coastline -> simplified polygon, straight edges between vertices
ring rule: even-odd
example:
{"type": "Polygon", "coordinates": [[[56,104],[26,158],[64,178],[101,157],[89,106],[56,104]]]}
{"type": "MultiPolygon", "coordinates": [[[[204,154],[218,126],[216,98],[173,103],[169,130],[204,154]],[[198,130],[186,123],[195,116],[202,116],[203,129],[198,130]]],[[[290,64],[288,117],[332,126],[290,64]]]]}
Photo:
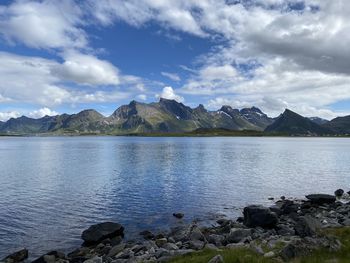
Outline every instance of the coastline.
{"type": "MultiPolygon", "coordinates": [[[[335,256],[347,247],[342,243],[347,242],[340,238],[343,232],[350,234],[350,210],[349,195],[339,188],[334,195],[319,194],[309,195],[304,199],[293,200],[282,197],[269,207],[258,205],[251,205],[244,208],[242,216],[235,219],[223,218],[217,220],[216,224],[208,227],[201,227],[195,222],[175,227],[168,232],[153,233],[149,231],[144,231],[139,234],[145,239],[141,242],[123,239],[124,227],[115,222],[103,222],[90,227],[82,233],[83,245],[67,255],[58,251],[51,251],[32,262],[38,263],[45,262],[49,263],[58,262],[62,263],[73,262],[99,263],[104,262],[206,262],[210,261],[195,261],[200,258],[215,257],[217,261],[211,262],[238,262],[223,260],[236,255],[259,259],[263,261],[237,261],[241,262],[288,262],[300,258],[307,257],[319,251],[335,256]]],[[[30,251],[24,249],[11,254],[0,262],[13,263],[20,262],[27,259],[30,251]]],[[[173,213],[180,222],[186,215],[179,213],[173,213]]]]}

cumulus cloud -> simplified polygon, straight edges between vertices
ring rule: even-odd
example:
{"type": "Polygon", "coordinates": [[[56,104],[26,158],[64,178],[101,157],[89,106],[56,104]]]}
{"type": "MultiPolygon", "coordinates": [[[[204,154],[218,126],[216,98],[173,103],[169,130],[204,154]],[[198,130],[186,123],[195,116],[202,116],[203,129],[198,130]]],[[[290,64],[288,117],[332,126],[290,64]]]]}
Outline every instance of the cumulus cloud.
{"type": "Polygon", "coordinates": [[[0,112],[0,121],[6,121],[11,118],[16,118],[21,116],[21,114],[17,111],[8,111],[6,112],[0,112]]]}
{"type": "Polygon", "coordinates": [[[176,100],[178,102],[184,102],[184,98],[176,94],[173,88],[169,86],[165,86],[167,87],[164,87],[161,94],[157,94],[156,97],[161,98],[172,100],[176,100]]]}
{"type": "MultiPolygon", "coordinates": [[[[7,101],[36,104],[44,106],[53,106],[66,103],[106,102],[115,101],[128,96],[128,92],[115,89],[93,91],[82,89],[72,89],[64,85],[67,80],[74,81],[77,85],[82,84],[89,84],[98,83],[111,84],[115,79],[107,74],[108,78],[95,78],[91,77],[84,80],[84,72],[77,76],[73,74],[77,71],[68,74],[67,68],[65,72],[67,75],[57,74],[57,69],[66,66],[54,60],[45,59],[36,57],[20,56],[4,52],[0,52],[0,90],[1,98],[6,98],[7,101]]],[[[99,61],[95,58],[92,59],[99,65],[99,61]]],[[[107,68],[111,65],[107,64],[107,68]]],[[[102,60],[102,65],[105,65],[102,60]]]]}
{"type": "Polygon", "coordinates": [[[9,42],[13,43],[20,42],[30,47],[39,48],[81,48],[86,47],[88,41],[86,34],[80,27],[83,23],[82,17],[83,13],[79,7],[69,0],[57,1],[48,0],[40,1],[15,1],[8,6],[1,6],[0,19],[0,33],[3,38],[9,42]]]}
{"type": "Polygon", "coordinates": [[[174,81],[179,82],[181,79],[178,74],[174,73],[165,72],[161,72],[161,76],[162,75],[174,81]]]}
{"type": "Polygon", "coordinates": [[[59,113],[50,109],[46,107],[43,108],[29,112],[28,117],[34,118],[38,119],[36,118],[41,118],[45,116],[54,116],[59,115],[59,113]]]}
{"type": "Polygon", "coordinates": [[[52,68],[52,73],[62,79],[63,79],[84,85],[89,85],[93,86],[98,85],[117,85],[120,83],[119,76],[119,71],[114,65],[107,61],[98,59],[95,56],[78,53],[78,52],[71,51],[64,55],[65,62],[52,68]]]}

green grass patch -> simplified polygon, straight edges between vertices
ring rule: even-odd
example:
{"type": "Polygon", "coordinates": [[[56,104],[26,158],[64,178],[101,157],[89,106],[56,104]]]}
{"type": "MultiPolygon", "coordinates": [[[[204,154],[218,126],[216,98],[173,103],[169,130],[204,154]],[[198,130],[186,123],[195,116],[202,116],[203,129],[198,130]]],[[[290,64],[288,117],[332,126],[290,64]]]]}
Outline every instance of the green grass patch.
{"type": "MultiPolygon", "coordinates": [[[[245,248],[239,248],[235,249],[223,249],[219,251],[211,250],[205,250],[177,257],[170,261],[172,263],[205,263],[218,254],[223,256],[225,263],[263,263],[282,262],[272,258],[265,258],[249,249],[245,248]]],[[[331,237],[332,236],[338,238],[342,244],[342,248],[338,251],[334,252],[324,249],[315,251],[311,254],[305,257],[291,260],[290,263],[350,263],[350,227],[343,227],[341,228],[336,228],[324,230],[324,234],[331,237]]],[[[277,244],[279,250],[283,247],[281,244],[277,244]]],[[[275,248],[271,250],[277,252],[275,248]]]]}

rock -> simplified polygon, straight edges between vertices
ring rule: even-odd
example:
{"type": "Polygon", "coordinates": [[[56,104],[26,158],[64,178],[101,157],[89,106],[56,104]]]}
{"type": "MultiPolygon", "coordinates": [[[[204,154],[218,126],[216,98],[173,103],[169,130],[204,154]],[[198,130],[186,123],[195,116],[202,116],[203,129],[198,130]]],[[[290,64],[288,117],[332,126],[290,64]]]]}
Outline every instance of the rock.
{"type": "Polygon", "coordinates": [[[280,255],[281,256],[283,260],[288,261],[294,258],[302,256],[307,254],[310,251],[299,241],[295,242],[293,242],[289,244],[288,244],[281,250],[280,255]]]}
{"type": "Polygon", "coordinates": [[[26,249],[22,249],[9,255],[2,260],[1,260],[2,262],[11,263],[15,263],[20,262],[28,258],[28,250],[26,249]]]}
{"type": "Polygon", "coordinates": [[[92,258],[84,261],[84,263],[101,263],[103,262],[102,257],[101,257],[96,256],[92,258]]]}
{"type": "Polygon", "coordinates": [[[334,193],[335,196],[338,197],[342,197],[344,193],[344,190],[342,189],[337,189],[334,193]]]}
{"type": "Polygon", "coordinates": [[[24,248],[24,249],[19,250],[11,254],[4,258],[5,259],[0,260],[1,263],[6,262],[12,262],[10,263],[20,262],[28,258],[28,250],[24,248]]]}
{"type": "Polygon", "coordinates": [[[209,244],[209,243],[205,245],[204,249],[215,250],[219,250],[218,247],[213,244],[209,244]]]}
{"type": "Polygon", "coordinates": [[[271,228],[275,227],[278,222],[278,218],[277,215],[268,208],[262,206],[252,205],[244,208],[243,215],[244,213],[244,222],[242,223],[248,227],[256,227],[271,228]]]}
{"type": "Polygon", "coordinates": [[[204,241],[205,239],[204,235],[203,234],[200,229],[196,226],[194,226],[191,231],[189,237],[190,240],[197,240],[204,241]]]}
{"type": "Polygon", "coordinates": [[[212,234],[207,237],[209,238],[207,238],[209,243],[214,244],[217,246],[222,246],[223,243],[225,239],[225,237],[221,235],[212,234]]]}
{"type": "Polygon", "coordinates": [[[178,250],[179,248],[173,243],[167,243],[162,246],[162,247],[167,250],[178,250]]]}
{"type": "Polygon", "coordinates": [[[162,247],[164,245],[168,242],[166,238],[158,238],[160,239],[156,239],[155,242],[158,247],[162,247]]]}
{"type": "Polygon", "coordinates": [[[82,236],[81,236],[84,241],[86,245],[96,244],[107,238],[112,238],[116,236],[123,236],[124,228],[123,226],[117,223],[109,222],[105,222],[103,223],[97,224],[90,226],[87,230],[83,231],[82,236]]]}
{"type": "Polygon", "coordinates": [[[179,219],[183,218],[184,216],[184,214],[182,213],[173,213],[173,216],[179,219]]]}
{"type": "Polygon", "coordinates": [[[245,248],[249,247],[248,246],[248,244],[242,243],[230,243],[232,244],[227,244],[225,247],[229,249],[245,248]]]}
{"type": "Polygon", "coordinates": [[[204,242],[197,240],[191,240],[189,243],[189,247],[190,249],[199,250],[203,249],[203,248],[205,244],[204,242]]]}
{"type": "Polygon", "coordinates": [[[306,196],[306,198],[312,202],[314,204],[320,205],[325,204],[330,204],[335,202],[336,200],[335,196],[330,195],[326,194],[311,194],[306,196]]]}
{"type": "Polygon", "coordinates": [[[244,239],[251,236],[249,235],[253,234],[252,233],[251,229],[241,229],[233,228],[228,235],[227,235],[225,240],[227,244],[232,243],[238,243],[242,241],[244,239]]]}
{"type": "Polygon", "coordinates": [[[150,231],[146,230],[139,233],[142,237],[143,235],[143,238],[147,240],[154,239],[155,237],[155,235],[150,231]]]}
{"type": "Polygon", "coordinates": [[[214,256],[210,261],[209,259],[208,263],[223,263],[224,261],[223,257],[221,255],[218,255],[214,256]]]}
{"type": "Polygon", "coordinates": [[[278,225],[277,226],[277,233],[282,236],[290,236],[295,235],[295,231],[292,227],[285,225],[280,224],[278,225]]]}
{"type": "Polygon", "coordinates": [[[299,217],[298,221],[296,222],[295,229],[294,229],[297,235],[301,237],[314,236],[319,228],[320,228],[320,225],[318,221],[312,217],[307,215],[308,216],[305,216],[299,217]]]}
{"type": "Polygon", "coordinates": [[[280,198],[281,200],[285,200],[287,198],[285,196],[281,196],[280,198]]]}
{"type": "Polygon", "coordinates": [[[263,255],[265,258],[270,258],[275,257],[275,253],[272,251],[268,252],[263,255]]]}
{"type": "MultiPolygon", "coordinates": [[[[53,263],[61,261],[69,261],[65,259],[67,258],[66,257],[64,253],[57,251],[52,251],[40,257],[33,261],[31,262],[34,263],[53,263]]],[[[85,259],[81,260],[84,261],[84,260],[85,259]]]]}
{"type": "Polygon", "coordinates": [[[125,246],[126,245],[122,243],[122,244],[117,245],[111,248],[108,254],[107,253],[107,257],[113,257],[120,253],[120,252],[124,250],[125,246]]]}
{"type": "Polygon", "coordinates": [[[255,251],[254,252],[258,254],[263,255],[265,254],[261,246],[256,244],[251,243],[250,246],[251,250],[255,251]]]}

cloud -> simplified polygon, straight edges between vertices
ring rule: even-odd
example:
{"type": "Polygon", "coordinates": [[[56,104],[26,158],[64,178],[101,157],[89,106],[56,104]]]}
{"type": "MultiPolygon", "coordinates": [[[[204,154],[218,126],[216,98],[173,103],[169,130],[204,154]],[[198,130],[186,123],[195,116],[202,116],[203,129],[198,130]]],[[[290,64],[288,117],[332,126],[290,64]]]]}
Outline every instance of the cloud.
{"type": "Polygon", "coordinates": [[[156,97],[161,98],[172,100],[176,100],[178,102],[184,102],[184,98],[176,94],[172,87],[168,86],[167,86],[165,87],[164,87],[161,94],[159,96],[157,93],[156,97]]]}
{"type": "MultiPolygon", "coordinates": [[[[6,98],[6,102],[10,100],[14,103],[28,103],[50,107],[66,103],[69,104],[99,102],[112,102],[128,96],[130,94],[126,91],[120,91],[116,88],[103,90],[102,87],[95,91],[87,90],[81,84],[110,84],[114,82],[113,74],[105,74],[106,78],[96,76],[84,78],[86,71],[82,70],[79,75],[74,69],[70,74],[66,70],[65,73],[69,75],[58,74],[56,70],[62,67],[66,69],[64,64],[61,64],[54,60],[45,59],[36,57],[20,56],[5,52],[0,52],[0,90],[1,98],[6,98]],[[77,86],[72,88],[66,84],[67,80],[73,81],[77,86]]],[[[113,67],[108,64],[95,58],[90,58],[97,64],[96,67],[102,66],[100,72],[105,69],[103,66],[107,65],[107,71],[113,67]]],[[[90,57],[83,57],[89,61],[90,57]]]]}
{"type": "Polygon", "coordinates": [[[114,65],[107,61],[98,59],[95,56],[83,54],[73,51],[71,51],[64,55],[65,62],[52,68],[52,73],[60,78],[65,80],[70,81],[84,85],[96,86],[97,85],[117,85],[120,83],[119,76],[119,71],[114,65]]]}
{"type": "Polygon", "coordinates": [[[6,121],[11,118],[16,118],[21,116],[21,114],[17,111],[8,111],[6,112],[0,112],[0,121],[6,121]]]}
{"type": "Polygon", "coordinates": [[[45,116],[54,116],[59,115],[59,113],[50,109],[46,107],[36,110],[33,111],[28,113],[28,117],[34,118],[38,119],[36,118],[41,118],[45,116]]]}
{"type": "Polygon", "coordinates": [[[181,79],[176,73],[162,72],[161,71],[161,75],[162,75],[174,81],[179,82],[181,79]]]}
{"type": "Polygon", "coordinates": [[[145,94],[141,94],[137,96],[137,98],[143,101],[147,100],[147,96],[145,94]]]}
{"type": "Polygon", "coordinates": [[[86,47],[88,42],[86,34],[84,30],[79,27],[84,23],[82,18],[83,14],[81,9],[72,1],[68,0],[58,1],[49,0],[39,1],[23,1],[15,1],[8,6],[1,6],[0,19],[0,32],[2,37],[10,43],[20,42],[30,47],[37,48],[82,48],[86,47]]]}

